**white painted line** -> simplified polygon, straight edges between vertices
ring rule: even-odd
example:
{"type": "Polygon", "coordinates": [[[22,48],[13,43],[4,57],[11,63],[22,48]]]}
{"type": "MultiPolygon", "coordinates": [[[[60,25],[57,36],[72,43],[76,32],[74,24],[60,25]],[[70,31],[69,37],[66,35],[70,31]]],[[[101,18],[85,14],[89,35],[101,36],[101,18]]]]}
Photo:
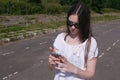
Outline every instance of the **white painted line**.
{"type": "Polygon", "coordinates": [[[48,42],[43,42],[41,43],[39,44],[41,45],[46,44],[48,42]]]}
{"type": "Polygon", "coordinates": [[[10,52],[11,54],[16,52],[13,51],[10,52]]]}
{"type": "Polygon", "coordinates": [[[41,60],[40,63],[43,63],[43,60],[41,60]]]}
{"type": "Polygon", "coordinates": [[[8,77],[14,76],[13,75],[13,74],[9,74],[8,77]]]}
{"type": "Polygon", "coordinates": [[[37,66],[37,64],[33,64],[33,66],[37,66]]]}
{"type": "Polygon", "coordinates": [[[19,73],[17,72],[12,73],[15,75],[19,73]]]}
{"type": "Polygon", "coordinates": [[[26,47],[25,49],[30,49],[30,47],[26,47]]]}
{"type": "Polygon", "coordinates": [[[102,52],[100,56],[99,54],[99,58],[100,58],[105,54],[103,53],[102,52]]]}
{"type": "Polygon", "coordinates": [[[4,80],[8,78],[6,77],[1,78],[4,80]]]}
{"type": "Polygon", "coordinates": [[[2,55],[4,56],[14,53],[14,51],[10,51],[10,52],[3,53],[2,55]]]}
{"type": "Polygon", "coordinates": [[[4,56],[7,54],[4,54],[6,53],[2,54],[4,56]]]}
{"type": "Polygon", "coordinates": [[[119,40],[115,41],[118,42],[119,42],[119,40]]]}
{"type": "Polygon", "coordinates": [[[9,77],[13,77],[11,76],[18,74],[18,72],[14,72],[13,74],[9,74],[8,76],[1,78],[4,80],[5,80],[9,77]]]}
{"type": "Polygon", "coordinates": [[[114,46],[117,44],[114,42],[113,45],[114,46]]]}
{"type": "Polygon", "coordinates": [[[112,48],[110,47],[109,47],[105,50],[108,51],[112,48]]]}

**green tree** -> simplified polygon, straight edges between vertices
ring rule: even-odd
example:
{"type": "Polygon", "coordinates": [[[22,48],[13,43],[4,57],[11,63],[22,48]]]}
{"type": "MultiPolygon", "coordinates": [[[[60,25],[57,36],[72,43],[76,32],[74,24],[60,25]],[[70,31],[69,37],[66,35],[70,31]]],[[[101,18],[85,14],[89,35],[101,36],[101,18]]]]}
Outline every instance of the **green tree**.
{"type": "Polygon", "coordinates": [[[60,4],[63,5],[71,5],[81,0],[60,0],[60,4]]]}
{"type": "Polygon", "coordinates": [[[120,0],[106,0],[106,7],[111,8],[120,9],[120,0]]]}
{"type": "Polygon", "coordinates": [[[92,1],[91,4],[91,8],[95,11],[99,13],[102,13],[103,8],[105,7],[105,2],[104,4],[105,0],[90,0],[92,1]]]}
{"type": "Polygon", "coordinates": [[[27,2],[36,3],[41,3],[41,0],[27,0],[27,2]]]}

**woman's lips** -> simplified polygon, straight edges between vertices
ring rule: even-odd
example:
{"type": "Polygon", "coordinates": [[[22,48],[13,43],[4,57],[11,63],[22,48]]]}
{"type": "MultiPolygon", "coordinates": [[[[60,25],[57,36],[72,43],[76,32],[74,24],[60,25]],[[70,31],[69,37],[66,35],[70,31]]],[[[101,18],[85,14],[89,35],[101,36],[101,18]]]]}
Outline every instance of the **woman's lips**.
{"type": "Polygon", "coordinates": [[[74,29],[70,30],[73,32],[76,30],[74,29]]]}

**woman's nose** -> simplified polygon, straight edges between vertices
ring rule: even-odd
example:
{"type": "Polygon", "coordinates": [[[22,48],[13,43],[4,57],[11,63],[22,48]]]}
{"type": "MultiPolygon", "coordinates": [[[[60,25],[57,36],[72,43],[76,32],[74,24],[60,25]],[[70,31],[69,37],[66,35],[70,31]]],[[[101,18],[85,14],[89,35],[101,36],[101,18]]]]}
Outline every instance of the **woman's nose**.
{"type": "Polygon", "coordinates": [[[74,29],[75,29],[75,26],[73,24],[71,28],[74,29]]]}

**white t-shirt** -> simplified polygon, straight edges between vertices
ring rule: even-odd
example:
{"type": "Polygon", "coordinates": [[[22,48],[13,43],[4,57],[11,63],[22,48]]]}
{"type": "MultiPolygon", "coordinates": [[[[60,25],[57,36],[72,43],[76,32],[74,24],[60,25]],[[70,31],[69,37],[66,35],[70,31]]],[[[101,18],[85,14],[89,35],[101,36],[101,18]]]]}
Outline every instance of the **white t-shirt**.
{"type": "MultiPolygon", "coordinates": [[[[84,70],[86,69],[84,65],[85,65],[85,48],[87,40],[82,43],[78,45],[74,45],[74,46],[69,44],[65,42],[64,37],[65,37],[65,33],[59,33],[61,34],[57,34],[59,35],[57,36],[53,45],[57,50],[58,48],[58,54],[62,55],[62,56],[66,57],[69,62],[75,65],[81,69],[84,70]]],[[[54,80],[85,80],[81,78],[79,78],[81,77],[74,74],[61,71],[56,70],[55,76],[54,80]]],[[[98,52],[97,43],[96,41],[92,36],[91,41],[90,50],[88,54],[88,59],[90,59],[94,57],[97,57],[98,56],[98,52]]]]}

